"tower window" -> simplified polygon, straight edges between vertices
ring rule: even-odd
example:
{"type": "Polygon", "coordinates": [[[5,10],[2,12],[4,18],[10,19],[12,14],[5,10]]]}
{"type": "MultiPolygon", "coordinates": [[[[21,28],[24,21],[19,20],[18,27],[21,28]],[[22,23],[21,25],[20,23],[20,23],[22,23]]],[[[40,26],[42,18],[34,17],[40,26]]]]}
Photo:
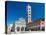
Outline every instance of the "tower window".
{"type": "Polygon", "coordinates": [[[30,8],[29,9],[30,11],[30,8]]]}
{"type": "Polygon", "coordinates": [[[31,14],[31,11],[27,12],[30,14],[31,14]]]}
{"type": "Polygon", "coordinates": [[[29,15],[31,15],[30,13],[29,15]]]}
{"type": "Polygon", "coordinates": [[[21,30],[20,29],[20,27],[17,27],[17,31],[21,30]]]}
{"type": "Polygon", "coordinates": [[[30,10],[29,13],[31,12],[30,10]]]}

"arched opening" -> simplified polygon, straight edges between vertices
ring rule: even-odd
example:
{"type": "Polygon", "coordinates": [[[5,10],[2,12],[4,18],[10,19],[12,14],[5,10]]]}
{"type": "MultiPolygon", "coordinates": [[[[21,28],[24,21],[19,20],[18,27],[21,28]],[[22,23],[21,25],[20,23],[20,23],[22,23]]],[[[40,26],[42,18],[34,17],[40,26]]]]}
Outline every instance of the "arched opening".
{"type": "Polygon", "coordinates": [[[20,31],[20,27],[17,27],[17,31],[20,31]]]}
{"type": "Polygon", "coordinates": [[[24,27],[23,28],[22,26],[21,31],[24,31],[24,27]]]}

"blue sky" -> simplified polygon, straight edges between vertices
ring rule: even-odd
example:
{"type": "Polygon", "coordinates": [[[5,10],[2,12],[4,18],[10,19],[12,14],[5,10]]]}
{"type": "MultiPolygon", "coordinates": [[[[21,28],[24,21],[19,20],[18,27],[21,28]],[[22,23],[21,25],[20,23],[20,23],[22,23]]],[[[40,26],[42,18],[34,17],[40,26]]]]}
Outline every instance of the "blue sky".
{"type": "Polygon", "coordinates": [[[31,10],[32,18],[31,16],[32,20],[33,21],[34,21],[41,18],[44,18],[44,3],[35,3],[29,2],[31,3],[27,2],[17,2],[13,1],[15,2],[7,2],[7,22],[10,24],[13,20],[13,22],[19,18],[21,17],[25,19],[26,19],[26,14],[27,10],[26,12],[26,6],[29,4],[31,6],[31,10]]]}

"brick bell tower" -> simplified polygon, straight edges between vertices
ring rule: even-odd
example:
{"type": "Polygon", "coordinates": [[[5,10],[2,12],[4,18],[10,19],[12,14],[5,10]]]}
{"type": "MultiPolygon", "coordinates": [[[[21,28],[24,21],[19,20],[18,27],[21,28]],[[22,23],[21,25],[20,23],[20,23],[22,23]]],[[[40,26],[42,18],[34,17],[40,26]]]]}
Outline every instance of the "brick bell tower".
{"type": "Polygon", "coordinates": [[[26,12],[27,10],[26,15],[26,27],[27,25],[28,27],[29,23],[33,22],[31,20],[31,6],[28,4],[26,7],[26,12]]]}

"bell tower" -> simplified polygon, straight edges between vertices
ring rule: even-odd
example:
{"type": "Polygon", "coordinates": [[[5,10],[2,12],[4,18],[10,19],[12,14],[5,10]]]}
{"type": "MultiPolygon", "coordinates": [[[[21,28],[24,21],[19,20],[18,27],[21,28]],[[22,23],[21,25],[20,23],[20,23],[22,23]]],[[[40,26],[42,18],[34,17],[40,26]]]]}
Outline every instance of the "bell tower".
{"type": "Polygon", "coordinates": [[[31,18],[31,6],[28,4],[26,7],[26,12],[27,10],[26,15],[26,25],[28,25],[31,21],[32,23],[31,18]]]}

